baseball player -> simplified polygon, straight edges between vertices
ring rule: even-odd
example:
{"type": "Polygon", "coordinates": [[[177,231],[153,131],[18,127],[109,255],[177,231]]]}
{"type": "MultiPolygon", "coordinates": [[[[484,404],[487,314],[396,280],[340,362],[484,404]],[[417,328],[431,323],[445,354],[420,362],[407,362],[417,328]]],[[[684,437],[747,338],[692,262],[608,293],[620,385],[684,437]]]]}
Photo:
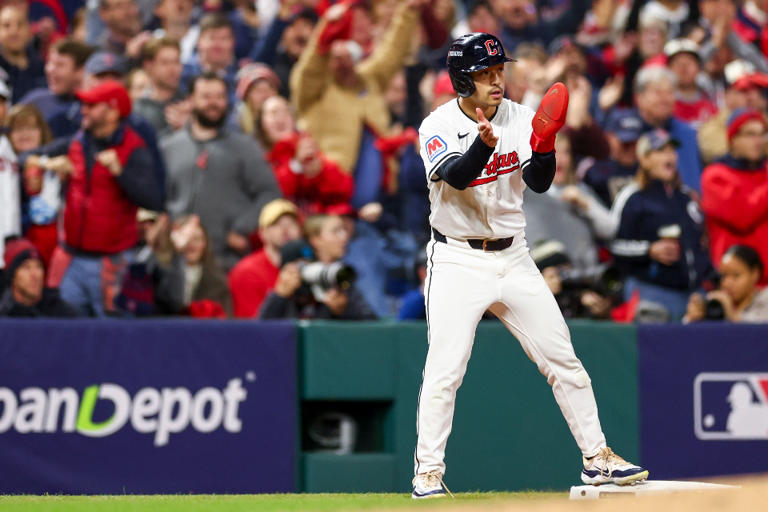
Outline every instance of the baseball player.
{"type": "Polygon", "coordinates": [[[573,350],[567,326],[549,289],[529,254],[524,234],[525,220],[522,208],[523,187],[527,186],[539,194],[548,190],[555,173],[554,139],[558,130],[564,125],[569,93],[562,83],[555,84],[545,95],[537,112],[504,98],[504,63],[513,60],[506,57],[500,41],[491,34],[473,33],[458,38],[449,48],[447,63],[453,87],[460,97],[440,106],[425,119],[420,128],[421,156],[425,164],[430,196],[432,237],[427,247],[428,269],[425,292],[429,347],[419,396],[413,498],[444,497],[447,490],[443,482],[445,448],[452,424],[456,392],[462,382],[472,348],[476,326],[486,310],[493,312],[519,341],[551,386],[556,400],[583,455],[582,481],[589,484],[613,483],[628,484],[646,479],[649,472],[622,459],[606,446],[589,377],[573,350]]]}

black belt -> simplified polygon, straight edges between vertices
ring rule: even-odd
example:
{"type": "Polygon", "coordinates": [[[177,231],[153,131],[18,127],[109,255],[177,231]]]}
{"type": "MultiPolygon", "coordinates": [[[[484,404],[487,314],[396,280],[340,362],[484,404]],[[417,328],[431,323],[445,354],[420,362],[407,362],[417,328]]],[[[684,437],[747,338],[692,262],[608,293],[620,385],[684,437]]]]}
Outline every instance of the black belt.
{"type": "MultiPolygon", "coordinates": [[[[508,237],[510,238],[498,239],[469,239],[465,241],[471,248],[488,252],[499,251],[506,249],[513,243],[514,237],[508,237]]],[[[435,240],[442,243],[447,243],[447,237],[434,228],[432,228],[433,235],[435,240]]]]}

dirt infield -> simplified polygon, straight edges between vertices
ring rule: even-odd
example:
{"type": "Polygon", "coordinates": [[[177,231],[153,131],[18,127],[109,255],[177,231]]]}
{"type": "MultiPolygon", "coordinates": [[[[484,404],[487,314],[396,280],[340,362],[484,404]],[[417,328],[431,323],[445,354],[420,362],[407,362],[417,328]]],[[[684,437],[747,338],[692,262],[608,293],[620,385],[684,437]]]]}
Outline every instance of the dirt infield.
{"type": "MultiPolygon", "coordinates": [[[[742,512],[761,511],[768,511],[768,474],[760,477],[707,479],[702,481],[741,486],[737,489],[678,492],[666,494],[650,495],[624,495],[596,500],[571,501],[565,495],[561,498],[546,497],[539,499],[507,501],[496,501],[485,504],[452,504],[446,500],[443,506],[430,506],[428,511],[443,510],[456,510],[464,512],[488,512],[492,511],[515,512],[570,512],[575,511],[604,512],[637,512],[642,511],[665,512],[713,512],[736,511],[742,512]]],[[[417,510],[424,507],[415,506],[407,510],[417,510]]]]}

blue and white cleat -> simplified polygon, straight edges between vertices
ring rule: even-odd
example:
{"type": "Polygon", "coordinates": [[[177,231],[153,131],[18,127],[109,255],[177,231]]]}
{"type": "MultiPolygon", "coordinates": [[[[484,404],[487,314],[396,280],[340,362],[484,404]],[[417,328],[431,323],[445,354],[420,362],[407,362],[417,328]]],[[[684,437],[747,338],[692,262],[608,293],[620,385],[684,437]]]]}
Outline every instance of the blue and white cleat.
{"type": "Polygon", "coordinates": [[[583,458],[583,462],[584,468],[581,474],[581,480],[586,484],[597,485],[609,483],[613,483],[621,486],[626,485],[633,485],[648,478],[649,472],[642,468],[626,461],[621,457],[615,454],[609,447],[605,447],[595,456],[589,459],[583,458]]]}
{"type": "Polygon", "coordinates": [[[453,496],[443,482],[441,473],[436,470],[419,474],[414,477],[413,482],[413,488],[412,499],[422,499],[441,498],[446,496],[446,493],[453,496]]]}

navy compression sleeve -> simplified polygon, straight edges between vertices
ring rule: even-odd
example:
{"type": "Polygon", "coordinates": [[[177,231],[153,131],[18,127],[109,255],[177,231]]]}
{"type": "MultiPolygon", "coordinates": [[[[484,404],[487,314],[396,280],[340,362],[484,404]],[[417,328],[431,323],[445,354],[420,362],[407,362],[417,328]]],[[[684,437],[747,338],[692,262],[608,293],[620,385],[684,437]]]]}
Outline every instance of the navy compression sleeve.
{"type": "Polygon", "coordinates": [[[542,193],[547,191],[551,185],[555,175],[556,165],[555,150],[545,153],[533,152],[530,161],[523,169],[523,179],[529,188],[538,193],[542,193]]]}
{"type": "Polygon", "coordinates": [[[440,166],[436,171],[437,175],[447,183],[458,190],[463,190],[467,188],[470,183],[480,175],[496,147],[487,146],[478,135],[467,151],[462,156],[449,159],[440,166]]]}

